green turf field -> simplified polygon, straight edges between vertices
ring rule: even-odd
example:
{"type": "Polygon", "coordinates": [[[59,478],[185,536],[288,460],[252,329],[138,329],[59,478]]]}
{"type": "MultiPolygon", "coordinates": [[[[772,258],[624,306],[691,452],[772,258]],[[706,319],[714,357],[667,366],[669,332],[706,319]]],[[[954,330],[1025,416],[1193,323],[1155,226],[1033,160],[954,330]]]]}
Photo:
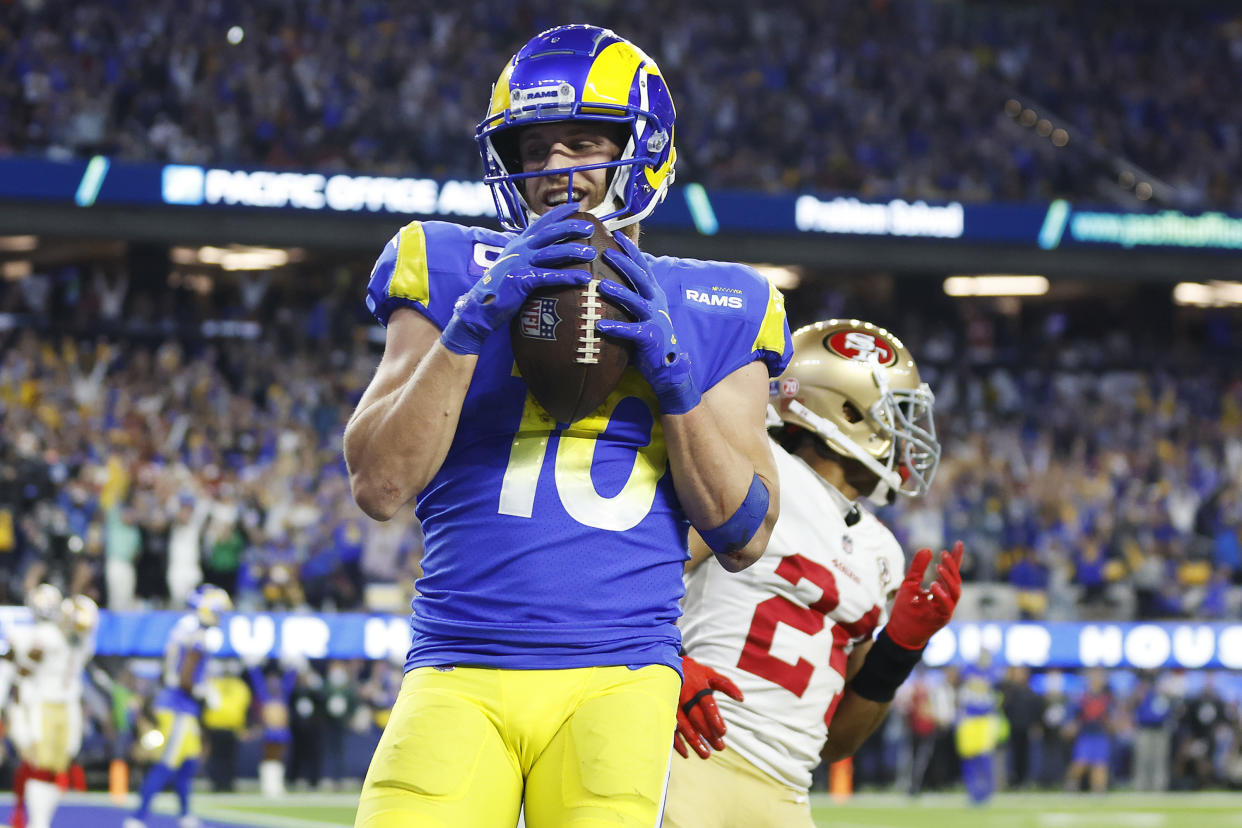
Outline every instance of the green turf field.
{"type": "MultiPolygon", "coordinates": [[[[985,808],[969,808],[963,794],[933,794],[914,800],[891,794],[867,794],[856,796],[844,803],[836,803],[821,795],[812,796],[815,825],[830,828],[1242,828],[1242,794],[1215,793],[1160,795],[1121,793],[1102,796],[1047,794],[1002,794],[985,808]]],[[[278,801],[253,794],[195,794],[193,808],[207,825],[255,828],[347,828],[352,825],[357,793],[291,792],[278,801]]],[[[70,794],[65,802],[101,808],[97,827],[119,825],[123,810],[104,793],[70,794]]],[[[173,814],[174,800],[167,794],[156,800],[154,811],[158,814],[173,814]]],[[[0,828],[4,828],[10,797],[0,793],[0,828]]],[[[76,816],[68,810],[52,823],[57,828],[74,823],[76,816]]],[[[160,825],[173,825],[167,816],[160,825]]]]}
{"type": "MultiPolygon", "coordinates": [[[[817,826],[836,828],[1242,828],[1242,794],[1179,794],[1161,795],[1114,793],[1103,796],[1047,794],[1001,794],[985,809],[967,806],[964,794],[936,794],[913,799],[887,794],[864,794],[838,804],[821,795],[813,796],[813,812],[817,826]]],[[[222,821],[245,822],[270,828],[285,828],[352,825],[354,794],[291,793],[285,802],[275,802],[252,795],[197,795],[195,809],[204,817],[222,821]]]]}

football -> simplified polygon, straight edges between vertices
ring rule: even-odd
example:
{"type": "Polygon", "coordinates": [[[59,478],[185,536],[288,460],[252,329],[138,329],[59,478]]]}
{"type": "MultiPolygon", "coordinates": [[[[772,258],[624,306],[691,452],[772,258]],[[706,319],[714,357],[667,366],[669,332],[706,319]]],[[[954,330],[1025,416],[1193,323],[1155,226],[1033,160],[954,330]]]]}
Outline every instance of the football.
{"type": "Polygon", "coordinates": [[[620,248],[610,233],[594,215],[579,211],[570,218],[589,220],[596,228],[588,242],[597,250],[597,258],[586,264],[571,265],[565,269],[584,269],[594,277],[587,285],[553,288],[534,292],[511,323],[510,334],[516,367],[534,397],[557,422],[571,423],[583,418],[601,405],[618,383],[629,361],[629,348],[624,343],[606,338],[596,330],[595,323],[601,319],[632,321],[632,316],[598,292],[598,282],[604,280],[628,283],[603,260],[603,250],[620,248]]]}

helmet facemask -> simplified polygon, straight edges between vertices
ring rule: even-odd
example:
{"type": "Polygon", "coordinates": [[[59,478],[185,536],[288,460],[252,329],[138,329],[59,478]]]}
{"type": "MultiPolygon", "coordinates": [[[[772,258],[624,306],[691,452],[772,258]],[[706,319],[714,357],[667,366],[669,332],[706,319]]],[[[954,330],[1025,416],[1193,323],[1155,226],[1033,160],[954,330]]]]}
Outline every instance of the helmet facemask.
{"type": "MultiPolygon", "coordinates": [[[[624,191],[630,179],[627,168],[650,163],[650,156],[634,156],[635,139],[632,125],[623,119],[593,121],[604,130],[615,132],[608,137],[621,147],[616,157],[610,161],[528,172],[522,172],[520,137],[523,127],[532,125],[518,123],[505,129],[498,129],[486,140],[485,151],[490,159],[489,169],[497,172],[485,176],[485,182],[491,185],[502,216],[513,215],[522,218],[522,224],[509,229],[522,229],[538,217],[526,194],[526,184],[533,178],[566,176],[565,190],[569,200],[574,200],[575,174],[600,169],[607,170],[607,189],[600,202],[586,211],[600,219],[610,229],[618,229],[638,221],[647,214],[637,216],[628,215],[624,191]]],[[[544,120],[538,123],[556,123],[544,120]]]]}

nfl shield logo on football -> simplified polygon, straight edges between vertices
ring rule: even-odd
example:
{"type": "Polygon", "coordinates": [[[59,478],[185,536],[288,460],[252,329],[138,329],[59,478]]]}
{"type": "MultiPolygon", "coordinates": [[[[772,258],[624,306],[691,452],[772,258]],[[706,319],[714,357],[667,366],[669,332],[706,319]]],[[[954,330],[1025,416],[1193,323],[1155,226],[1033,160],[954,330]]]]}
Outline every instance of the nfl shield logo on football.
{"type": "Polygon", "coordinates": [[[523,306],[520,317],[520,333],[527,338],[555,341],[555,330],[561,319],[556,310],[557,299],[550,297],[536,297],[523,306]]]}

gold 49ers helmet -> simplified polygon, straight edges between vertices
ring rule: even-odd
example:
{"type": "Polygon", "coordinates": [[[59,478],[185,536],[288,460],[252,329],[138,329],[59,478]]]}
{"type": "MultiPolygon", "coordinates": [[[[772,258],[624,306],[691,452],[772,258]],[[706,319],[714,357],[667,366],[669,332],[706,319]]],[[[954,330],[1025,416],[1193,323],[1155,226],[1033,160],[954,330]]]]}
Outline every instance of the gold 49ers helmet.
{"type": "Polygon", "coordinates": [[[933,420],[934,394],[920,378],[916,364],[903,343],[889,331],[864,321],[831,319],[798,329],[793,335],[794,356],[782,376],[771,384],[772,403],[781,422],[813,432],[838,454],[856,459],[880,479],[875,491],[865,493],[877,504],[889,501],[891,492],[914,497],[927,492],[941,456],[933,420]]]}
{"type": "Polygon", "coordinates": [[[99,610],[97,604],[89,597],[85,595],[77,595],[66,599],[62,603],[62,616],[63,624],[67,633],[79,636],[86,636],[93,632],[99,624],[99,610]]]}
{"type": "Polygon", "coordinates": [[[59,621],[63,598],[61,592],[53,584],[43,583],[37,586],[28,594],[26,603],[36,620],[44,620],[59,621]]]}

